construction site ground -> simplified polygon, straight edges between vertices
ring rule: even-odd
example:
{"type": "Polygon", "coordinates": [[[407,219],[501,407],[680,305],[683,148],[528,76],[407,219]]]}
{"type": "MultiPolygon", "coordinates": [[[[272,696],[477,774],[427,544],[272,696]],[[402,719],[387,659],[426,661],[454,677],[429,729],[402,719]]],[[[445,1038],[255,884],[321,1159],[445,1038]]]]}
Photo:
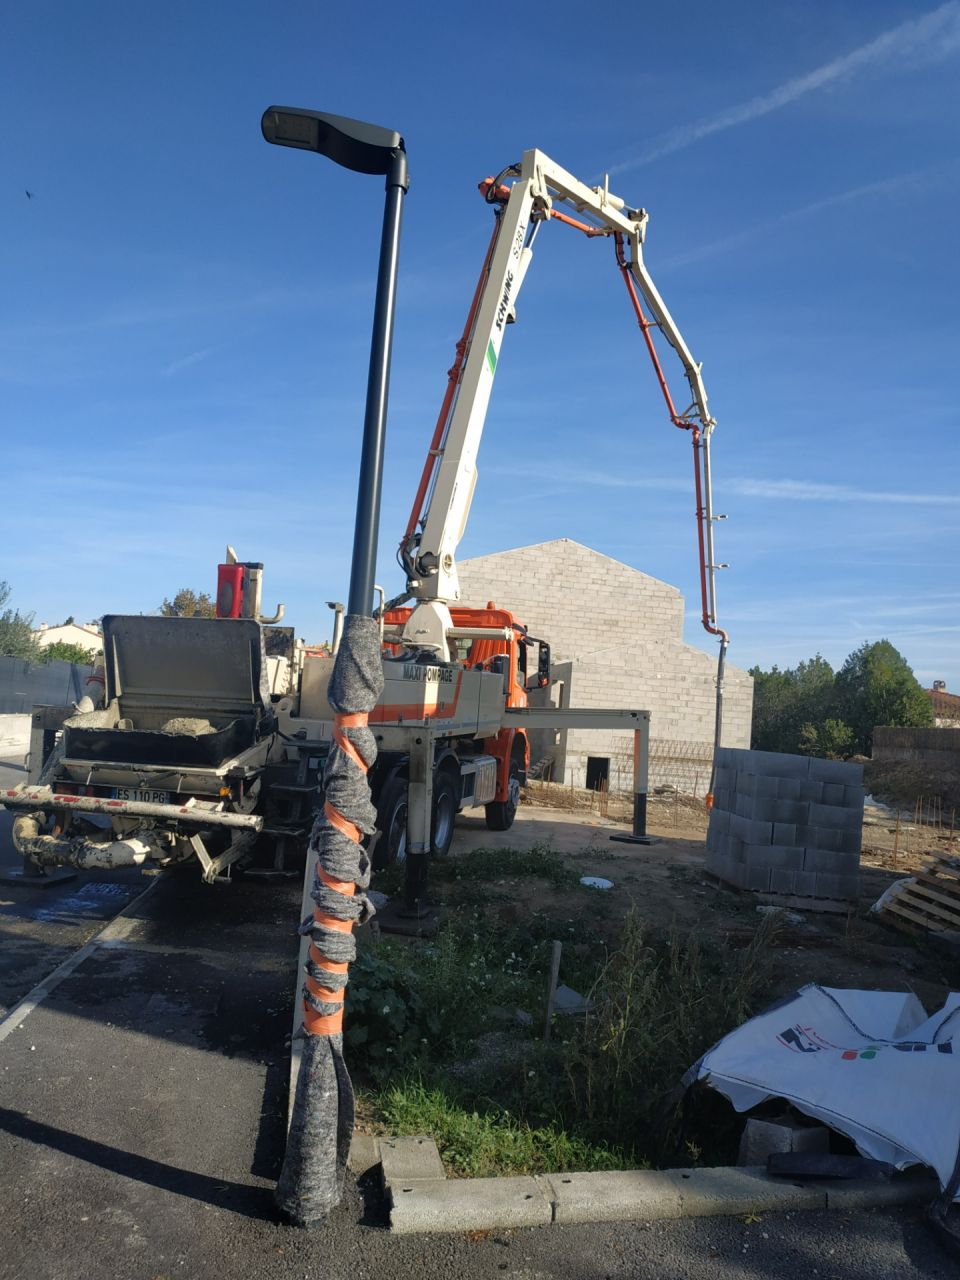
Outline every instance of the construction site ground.
{"type": "MultiPolygon", "coordinates": [[[[629,802],[546,784],[535,784],[510,833],[488,833],[481,820],[465,817],[460,820],[461,842],[468,831],[476,845],[526,847],[539,842],[574,860],[581,873],[611,879],[615,888],[597,910],[612,941],[620,921],[635,901],[652,930],[692,930],[719,943],[745,941],[756,927],[761,897],[721,886],[703,873],[708,815],[703,801],[676,794],[649,797],[646,829],[656,842],[643,847],[611,841],[610,834],[628,829],[629,802]]],[[[898,832],[896,819],[885,809],[869,803],[865,810],[859,904],[838,912],[798,911],[781,928],[773,964],[772,1000],[810,981],[830,986],[914,991],[929,1009],[937,1008],[950,988],[960,981],[960,964],[929,945],[924,936],[900,932],[867,911],[891,882],[920,867],[931,849],[960,849],[960,838],[902,821],[898,832]]],[[[537,881],[509,886],[525,907],[550,908],[550,890],[537,881]]]]}
{"type": "MultiPolygon", "coordinates": [[[[343,1200],[324,1230],[307,1234],[279,1222],[271,1196],[284,1145],[288,1032],[295,986],[300,886],[294,882],[267,888],[249,881],[206,887],[194,876],[168,875],[26,1015],[0,1020],[0,1279],[60,1280],[85,1274],[108,1280],[171,1280],[175,1277],[393,1278],[503,1275],[518,1280],[591,1280],[614,1276],[735,1280],[801,1275],[898,1279],[953,1276],[955,1269],[911,1209],[844,1214],[797,1213],[650,1223],[602,1224],[399,1238],[390,1235],[375,1179],[347,1183],[343,1200]]],[[[648,848],[609,845],[609,819],[524,805],[514,831],[495,837],[473,818],[460,822],[452,856],[494,842],[543,842],[617,884],[613,893],[597,894],[613,924],[622,898],[633,897],[658,920],[691,927],[746,928],[754,905],[700,882],[702,820],[693,813],[673,827],[670,803],[653,803],[650,826],[662,843],[648,848]]],[[[0,932],[21,958],[4,972],[5,1013],[101,925],[82,904],[107,893],[79,894],[93,876],[50,889],[0,887],[0,932]]],[[[814,931],[785,952],[782,980],[882,984],[895,977],[933,1000],[943,981],[908,940],[873,938],[871,924],[850,923],[872,933],[856,943],[840,920],[815,920],[814,931]],[[877,968],[864,958],[869,943],[877,968]]],[[[16,865],[6,821],[0,825],[0,866],[16,865]]],[[[890,873],[877,868],[864,878],[881,886],[890,873]]]]}

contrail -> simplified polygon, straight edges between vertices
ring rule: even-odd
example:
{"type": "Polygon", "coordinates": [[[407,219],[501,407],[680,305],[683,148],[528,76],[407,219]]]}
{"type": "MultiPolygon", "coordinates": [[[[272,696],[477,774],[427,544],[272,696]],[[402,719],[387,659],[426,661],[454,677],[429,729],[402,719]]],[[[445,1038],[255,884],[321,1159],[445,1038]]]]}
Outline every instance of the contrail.
{"type": "Polygon", "coordinates": [[[640,166],[685,148],[702,139],[769,114],[808,94],[867,70],[887,66],[914,68],[941,61],[960,50],[960,3],[956,0],[949,1],[919,18],[902,23],[849,53],[800,76],[792,78],[770,91],[727,109],[715,116],[669,130],[637,157],[610,168],[610,175],[640,166]]]}

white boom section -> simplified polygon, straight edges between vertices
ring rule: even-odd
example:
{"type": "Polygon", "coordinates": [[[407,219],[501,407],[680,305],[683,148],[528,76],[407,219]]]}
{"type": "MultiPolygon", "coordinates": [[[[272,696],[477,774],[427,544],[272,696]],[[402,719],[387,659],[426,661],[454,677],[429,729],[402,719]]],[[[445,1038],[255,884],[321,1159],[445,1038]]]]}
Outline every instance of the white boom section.
{"type": "Polygon", "coordinates": [[[524,153],[519,175],[500,214],[499,230],[474,324],[456,398],[449,420],[414,559],[416,570],[408,585],[418,604],[404,631],[412,642],[432,640],[441,649],[444,630],[449,629],[450,615],[444,604],[460,600],[455,554],[466,525],[477,477],[476,461],[505,328],[514,317],[516,300],[532,258],[531,230],[539,221],[548,219],[554,204],[566,206],[581,218],[586,217],[599,235],[621,233],[630,244],[631,272],[657,323],[682,361],[694,401],[683,417],[698,424],[707,437],[715,422],[710,416],[699,364],[695,361],[643,263],[642,246],[647,218],[645,210],[631,210],[605,187],[587,187],[541,152],[534,149],[524,153]]]}

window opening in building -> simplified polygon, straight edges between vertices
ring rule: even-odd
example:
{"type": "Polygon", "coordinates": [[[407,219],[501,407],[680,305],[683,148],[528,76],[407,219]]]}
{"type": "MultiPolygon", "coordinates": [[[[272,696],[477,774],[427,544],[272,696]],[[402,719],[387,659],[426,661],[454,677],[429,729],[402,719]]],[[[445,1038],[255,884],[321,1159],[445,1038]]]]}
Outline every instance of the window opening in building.
{"type": "Polygon", "coordinates": [[[606,789],[609,777],[610,758],[588,756],[586,766],[586,789],[591,790],[606,789]]]}

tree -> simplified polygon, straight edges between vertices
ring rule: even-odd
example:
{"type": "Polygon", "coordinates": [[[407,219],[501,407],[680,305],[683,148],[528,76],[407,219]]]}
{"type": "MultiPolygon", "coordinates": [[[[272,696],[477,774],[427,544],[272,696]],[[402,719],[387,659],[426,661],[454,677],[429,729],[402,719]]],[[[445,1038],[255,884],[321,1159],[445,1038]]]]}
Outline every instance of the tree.
{"type": "Polygon", "coordinates": [[[768,673],[755,666],[750,673],[754,679],[753,745],[760,749],[791,753],[807,750],[820,751],[816,744],[821,728],[831,714],[835,700],[833,668],[818,654],[807,661],[802,661],[793,669],[780,670],[776,665],[768,673]]]}
{"type": "Polygon", "coordinates": [[[200,617],[211,618],[216,616],[216,609],[214,601],[208,593],[196,592],[189,588],[181,588],[171,600],[165,598],[161,606],[161,615],[171,617],[200,617]]]}
{"type": "Polygon", "coordinates": [[[930,701],[904,658],[888,640],[881,640],[873,643],[865,643],[850,655],[836,677],[838,700],[844,719],[852,728],[856,750],[865,754],[871,753],[873,729],[877,726],[929,726],[933,720],[930,701]]]}
{"type": "Polygon", "coordinates": [[[41,650],[32,628],[34,614],[24,615],[6,605],[12,592],[7,582],[0,581],[0,656],[11,656],[34,663],[40,659],[41,650]]]}
{"type": "Polygon", "coordinates": [[[92,666],[99,655],[97,649],[88,649],[79,644],[63,641],[57,641],[47,646],[42,649],[42,661],[46,663],[51,661],[58,660],[84,666],[92,666]]]}

